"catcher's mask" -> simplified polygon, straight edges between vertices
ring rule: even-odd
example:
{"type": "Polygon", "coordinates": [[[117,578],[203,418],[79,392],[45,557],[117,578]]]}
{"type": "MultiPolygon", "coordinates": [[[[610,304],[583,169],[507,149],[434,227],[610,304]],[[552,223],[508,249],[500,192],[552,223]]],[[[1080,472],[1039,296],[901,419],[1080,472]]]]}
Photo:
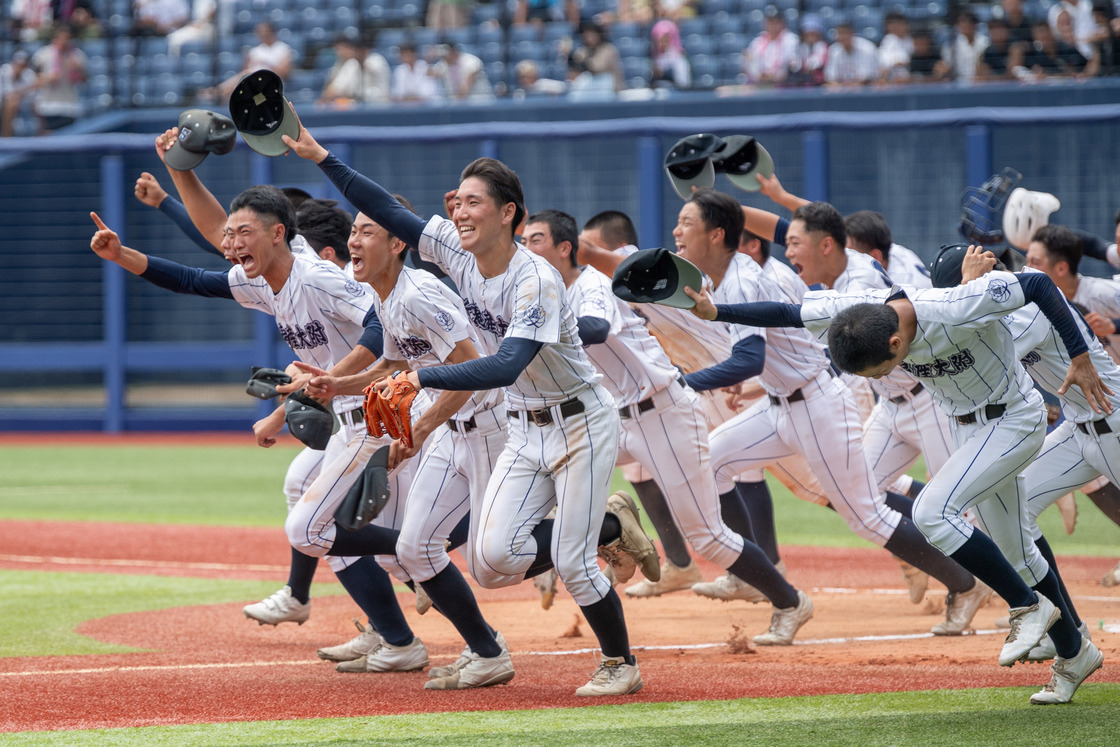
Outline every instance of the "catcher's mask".
{"type": "Polygon", "coordinates": [[[969,186],[962,195],[961,204],[962,210],[959,227],[960,234],[966,241],[984,246],[993,246],[1001,243],[1004,239],[1004,232],[1000,222],[1000,213],[1004,206],[1013,187],[1023,177],[1020,173],[1008,167],[991,177],[978,188],[969,186]]]}

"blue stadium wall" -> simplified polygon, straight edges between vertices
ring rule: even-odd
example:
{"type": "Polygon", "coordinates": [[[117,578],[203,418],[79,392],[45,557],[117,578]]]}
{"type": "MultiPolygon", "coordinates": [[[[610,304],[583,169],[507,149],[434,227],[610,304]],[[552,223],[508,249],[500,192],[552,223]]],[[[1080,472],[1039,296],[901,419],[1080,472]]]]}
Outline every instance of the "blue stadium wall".
{"type": "MultiPolygon", "coordinates": [[[[1023,173],[1022,187],[1056,193],[1063,205],[1053,220],[1111,237],[1120,200],[1120,80],[1103,79],[1063,85],[922,86],[857,92],[789,91],[726,98],[696,94],[632,103],[503,102],[487,107],[456,106],[301,113],[316,137],[358,170],[409,199],[424,216],[442,210],[442,194],[456,185],[461,167],[481,154],[502,158],[522,176],[529,211],[558,207],[582,222],[601,209],[621,209],[635,218],[643,247],[668,245],[680,203],[660,169],[664,153],[680,136],[700,131],[753,134],[768,148],[784,185],[795,194],[832,201],[842,212],[873,208],[887,216],[896,240],[929,259],[941,244],[956,239],[961,193],[1007,165],[1023,173]]],[[[224,270],[223,260],[200,251],[161,214],[132,197],[133,182],[146,170],[170,188],[170,180],[153,151],[154,136],[176,121],[177,109],[108,114],[80,124],[72,135],[0,140],[0,220],[5,238],[0,251],[0,430],[145,430],[246,429],[269,408],[242,393],[251,365],[280,365],[291,359],[269,319],[227,301],[174,296],[102,262],[87,248],[94,228],[88,213],[97,210],[130,246],[194,266],[224,270]]],[[[314,165],[293,156],[265,159],[241,144],[229,156],[207,158],[197,173],[223,204],[254,182],[301,187],[318,197],[339,197],[314,165]]],[[[764,197],[738,190],[721,178],[717,185],[754,207],[769,207],[764,197]]],[[[1106,276],[1108,267],[1089,260],[1082,272],[1106,276]]]]}

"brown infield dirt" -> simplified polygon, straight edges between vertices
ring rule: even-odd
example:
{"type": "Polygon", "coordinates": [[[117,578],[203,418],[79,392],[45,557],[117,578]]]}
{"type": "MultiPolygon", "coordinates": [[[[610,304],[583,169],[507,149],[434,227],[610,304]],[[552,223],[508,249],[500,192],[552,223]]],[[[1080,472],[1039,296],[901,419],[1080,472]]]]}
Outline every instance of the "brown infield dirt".
{"type": "MultiPolygon", "coordinates": [[[[770,606],[704,599],[686,590],[652,599],[623,599],[631,638],[646,687],[636,695],[590,701],[573,695],[593,671],[595,639],[562,587],[551,610],[542,610],[537,592],[529,582],[507,590],[476,590],[486,618],[508,639],[518,674],[509,685],[483,690],[440,692],[422,690],[426,673],[341,674],[315,656],[316,649],[352,638],[357,608],[345,596],[316,597],[308,624],[262,627],[242,615],[243,602],[118,615],[81,623],[77,632],[103,642],[146,649],[145,653],[0,658],[0,731],[54,730],[457,711],[573,707],[582,705],[1007,686],[1040,686],[1050,679],[1047,665],[998,666],[997,657],[1004,635],[993,624],[1007,609],[991,601],[976,616],[977,635],[934,639],[927,631],[942,618],[928,607],[942,605],[945,591],[934,583],[924,607],[910,604],[897,563],[883,550],[784,547],[790,581],[811,595],[817,610],[792,647],[754,648],[746,642],[769,625],[770,606]]],[[[126,573],[284,581],[289,552],[281,529],[6,521],[0,524],[0,568],[75,572],[126,573]]],[[[1061,570],[1107,659],[1120,662],[1120,636],[1110,630],[1120,622],[1120,588],[1103,588],[1097,583],[1114,559],[1065,557],[1061,570]]],[[[454,661],[463,646],[451,625],[435,611],[419,617],[411,593],[399,594],[401,605],[436,666],[454,661]]],[[[320,591],[340,589],[323,563],[316,580],[320,591]]],[[[1120,682],[1120,668],[1107,666],[1088,682],[1120,682]]],[[[708,580],[722,573],[713,564],[700,564],[708,580]]]]}

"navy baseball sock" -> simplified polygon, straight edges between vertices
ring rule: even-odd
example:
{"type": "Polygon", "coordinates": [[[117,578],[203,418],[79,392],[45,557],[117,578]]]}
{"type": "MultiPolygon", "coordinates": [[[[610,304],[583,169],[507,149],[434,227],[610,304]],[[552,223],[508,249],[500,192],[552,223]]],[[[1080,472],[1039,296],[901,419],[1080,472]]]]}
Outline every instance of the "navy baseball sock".
{"type": "Polygon", "coordinates": [[[1058,655],[1064,658],[1071,658],[1077,655],[1081,648],[1081,634],[1072,620],[1071,615],[1060,588],[1060,582],[1052,567],[1043,579],[1032,588],[1040,594],[1050,600],[1061,612],[1061,617],[1048,631],[1058,655]]]}
{"type": "Polygon", "coordinates": [[[399,531],[370,524],[357,531],[349,531],[337,526],[334,542],[327,555],[339,556],[394,555],[399,531]]]}
{"type": "Polygon", "coordinates": [[[372,556],[364,556],[345,569],[336,573],[340,582],[357,605],[368,617],[371,624],[389,644],[396,646],[408,645],[413,639],[413,634],[397,601],[392,581],[387,573],[372,556]]]}
{"type": "Polygon", "coordinates": [[[1099,509],[1115,524],[1120,525],[1120,489],[1110,482],[1095,491],[1086,494],[1099,509]]]}
{"type": "Polygon", "coordinates": [[[621,524],[618,518],[613,514],[608,512],[604,516],[600,531],[598,543],[600,546],[609,544],[614,541],[621,538],[621,524]]]}
{"type": "Polygon", "coordinates": [[[774,606],[784,610],[799,605],[797,589],[788,582],[767,558],[765,552],[750,540],[744,539],[744,548],[739,557],[727,570],[735,576],[762,592],[774,606]]]}
{"type": "Polygon", "coordinates": [[[630,652],[628,636],[621,601],[616,591],[612,587],[605,597],[592,605],[581,606],[581,610],[590,627],[596,636],[603,656],[611,658],[621,657],[629,664],[633,665],[636,661],[630,652]]]}
{"type": "Polygon", "coordinates": [[[883,547],[899,558],[916,567],[945,584],[949,592],[964,592],[973,588],[976,580],[962,565],[945,555],[929,543],[908,517],[902,516],[895,530],[883,547]]]}
{"type": "MultiPolygon", "coordinates": [[[[432,608],[445,617],[447,617],[446,613],[441,609],[439,603],[432,599],[432,608]]],[[[417,584],[411,579],[403,583],[415,594],[417,584]]]]}
{"type": "Polygon", "coordinates": [[[454,614],[448,618],[473,652],[485,658],[492,658],[500,655],[501,649],[481,613],[476,600],[467,583],[456,566],[450,563],[447,567],[430,580],[419,582],[422,587],[436,604],[442,605],[442,609],[453,610],[454,614]]]}
{"type": "Polygon", "coordinates": [[[992,540],[983,532],[976,529],[962,546],[948,556],[954,560],[990,587],[1013,608],[1031,606],[1037,601],[1033,592],[1009,563],[992,540]]]}
{"type": "Polygon", "coordinates": [[[915,500],[926,485],[926,483],[914,479],[907,493],[907,497],[915,500]]]}
{"type": "Polygon", "coordinates": [[[448,551],[458,548],[465,544],[469,538],[470,514],[469,511],[460,521],[451,532],[448,537],[448,551]]]}
{"type": "Polygon", "coordinates": [[[781,560],[777,540],[772,497],[766,481],[747,483],[736,483],[736,488],[749,515],[755,541],[764,551],[773,564],[777,564],[781,560]]]}
{"type": "Polygon", "coordinates": [[[525,578],[531,578],[544,572],[554,567],[550,552],[552,531],[554,523],[554,519],[544,519],[531,532],[537,547],[535,559],[525,574],[525,578]]]}
{"type": "Polygon", "coordinates": [[[292,596],[302,604],[308,603],[310,596],[310,588],[320,558],[301,553],[293,547],[291,551],[291,557],[289,578],[287,584],[291,588],[292,596]]]}
{"type": "Polygon", "coordinates": [[[913,499],[898,493],[889,490],[885,492],[885,502],[887,507],[896,511],[908,519],[912,519],[912,513],[913,499]]]}
{"type": "MultiPolygon", "coordinates": [[[[1059,571],[1055,556],[1045,537],[1041,537],[1034,542],[1036,546],[1042,555],[1047,561],[1051,570],[1055,577],[1059,590],[1069,613],[1067,617],[1073,623],[1075,627],[1079,627],[1082,622],[1074,607],[1070,596],[1059,571]]],[[[1063,616],[1066,616],[1066,611],[1063,609],[1063,616]]]]}
{"type": "Polygon", "coordinates": [[[719,496],[721,519],[734,532],[739,535],[745,540],[756,544],[751,518],[743,501],[738,491],[734,489],[719,496]]]}
{"type": "Polygon", "coordinates": [[[664,557],[675,566],[682,568],[690,565],[691,557],[687,542],[673,520],[665,498],[657,484],[652,479],[632,484],[643,509],[648,513],[651,522],[655,528],[662,545],[664,557]]]}

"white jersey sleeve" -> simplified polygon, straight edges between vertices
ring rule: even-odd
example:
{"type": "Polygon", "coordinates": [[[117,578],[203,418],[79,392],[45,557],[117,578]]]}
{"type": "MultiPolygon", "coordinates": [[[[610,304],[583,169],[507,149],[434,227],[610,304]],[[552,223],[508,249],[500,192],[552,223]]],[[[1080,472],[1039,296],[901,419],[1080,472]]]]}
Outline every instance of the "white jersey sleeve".
{"type": "MultiPolygon", "coordinates": [[[[1073,304],[1110,319],[1120,318],[1120,276],[1109,279],[1081,275],[1079,279],[1078,289],[1073,298],[1073,304]]],[[[1101,343],[1108,354],[1116,361],[1120,362],[1120,333],[1101,338],[1101,343]]]]}
{"type": "Polygon", "coordinates": [[[896,244],[892,244],[889,250],[889,264],[887,272],[893,281],[901,285],[919,288],[928,288],[933,287],[929,271],[919,256],[911,250],[904,246],[896,244]]]}

